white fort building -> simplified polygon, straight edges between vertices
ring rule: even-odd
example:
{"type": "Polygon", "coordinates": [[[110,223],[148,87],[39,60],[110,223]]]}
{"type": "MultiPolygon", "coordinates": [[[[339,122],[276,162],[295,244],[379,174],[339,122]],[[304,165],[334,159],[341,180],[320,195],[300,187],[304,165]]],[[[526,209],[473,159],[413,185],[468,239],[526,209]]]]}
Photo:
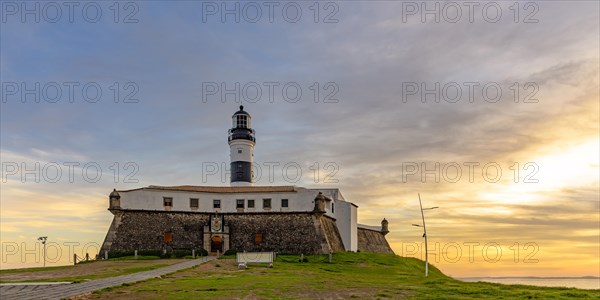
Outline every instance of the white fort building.
{"type": "Polygon", "coordinates": [[[384,236],[388,233],[388,222],[384,219],[378,227],[357,224],[358,206],[344,198],[338,188],[306,188],[294,186],[253,186],[252,165],[256,140],[254,131],[251,127],[251,116],[241,107],[232,117],[233,124],[228,136],[231,164],[231,186],[151,186],[129,190],[114,190],[109,197],[109,210],[115,215],[102,247],[103,251],[123,251],[172,248],[177,249],[203,248],[210,252],[230,250],[245,251],[265,250],[292,253],[326,253],[336,251],[367,251],[393,253],[384,236]]]}

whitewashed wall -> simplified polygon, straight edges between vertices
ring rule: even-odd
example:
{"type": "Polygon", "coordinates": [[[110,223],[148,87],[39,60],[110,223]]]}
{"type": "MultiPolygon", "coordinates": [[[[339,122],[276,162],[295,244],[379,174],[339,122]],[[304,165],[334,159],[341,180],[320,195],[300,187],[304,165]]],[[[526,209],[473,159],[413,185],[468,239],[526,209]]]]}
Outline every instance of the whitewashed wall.
{"type": "MultiPolygon", "coordinates": [[[[214,212],[213,205],[213,200],[221,200],[221,207],[218,212],[237,212],[236,205],[236,199],[245,199],[245,207],[244,211],[257,212],[263,212],[263,199],[271,198],[271,211],[312,211],[314,208],[314,199],[320,190],[314,189],[297,188],[296,192],[241,193],[218,193],[196,192],[176,191],[152,189],[143,189],[119,192],[121,196],[120,203],[121,209],[165,210],[163,203],[163,198],[168,197],[173,199],[173,205],[170,211],[183,211],[214,212]],[[197,210],[193,210],[190,206],[190,198],[199,198],[199,206],[197,210]],[[247,200],[255,199],[255,208],[251,209],[247,208],[247,200]],[[281,199],[288,199],[288,208],[281,208],[281,199]]],[[[335,190],[331,189],[322,191],[325,195],[332,198],[335,194],[335,190]]],[[[327,205],[327,215],[334,217],[338,214],[332,214],[330,205],[327,205]]]]}
{"type": "Polygon", "coordinates": [[[343,242],[347,251],[357,251],[357,207],[351,203],[342,200],[341,195],[337,189],[309,189],[297,187],[295,192],[234,193],[215,193],[162,190],[149,188],[119,192],[121,196],[120,205],[121,209],[132,209],[162,211],[167,210],[163,204],[163,197],[172,198],[173,204],[169,211],[198,212],[214,212],[213,200],[221,200],[221,208],[217,211],[227,213],[238,212],[236,205],[238,199],[244,199],[244,212],[305,212],[314,210],[314,199],[319,191],[333,200],[326,205],[326,215],[335,218],[343,242]],[[271,210],[263,210],[263,201],[266,197],[271,199],[271,210]],[[190,198],[198,198],[198,208],[193,210],[190,206],[190,198]],[[288,208],[281,208],[281,199],[288,199],[288,208]],[[247,204],[250,199],[255,200],[255,208],[248,208],[247,204]],[[335,210],[331,211],[332,202],[335,210]]]}
{"type": "Polygon", "coordinates": [[[349,251],[357,251],[357,207],[353,204],[349,202],[341,201],[336,201],[335,206],[336,223],[346,250],[349,251]]]}

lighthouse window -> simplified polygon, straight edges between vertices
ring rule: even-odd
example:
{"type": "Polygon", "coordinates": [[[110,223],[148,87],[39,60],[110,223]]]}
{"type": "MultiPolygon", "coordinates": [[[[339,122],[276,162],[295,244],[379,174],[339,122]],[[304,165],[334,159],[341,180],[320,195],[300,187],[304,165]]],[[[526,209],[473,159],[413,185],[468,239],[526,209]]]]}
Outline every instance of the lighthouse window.
{"type": "Polygon", "coordinates": [[[246,202],[242,199],[237,199],[236,202],[236,208],[238,208],[239,210],[239,208],[243,209],[244,207],[244,202],[246,202]]]}
{"type": "Polygon", "coordinates": [[[281,199],[281,207],[283,208],[287,208],[288,206],[288,199],[281,199]]]}
{"type": "Polygon", "coordinates": [[[240,148],[238,151],[238,154],[241,154],[242,152],[242,150],[240,148]]]}
{"type": "Polygon", "coordinates": [[[255,200],[250,199],[249,201],[248,199],[248,208],[254,208],[255,206],[255,200]]]}
{"type": "Polygon", "coordinates": [[[173,205],[173,200],[172,198],[164,197],[163,200],[163,205],[166,207],[172,207],[173,205]]]}
{"type": "Polygon", "coordinates": [[[221,201],[219,200],[213,200],[213,208],[216,209],[220,209],[221,207],[221,201]]]}
{"type": "Polygon", "coordinates": [[[263,199],[263,208],[269,208],[270,210],[271,206],[271,199],[263,199]]]}
{"type": "Polygon", "coordinates": [[[242,128],[247,128],[247,116],[243,115],[238,115],[237,118],[237,126],[235,127],[242,128]]]}

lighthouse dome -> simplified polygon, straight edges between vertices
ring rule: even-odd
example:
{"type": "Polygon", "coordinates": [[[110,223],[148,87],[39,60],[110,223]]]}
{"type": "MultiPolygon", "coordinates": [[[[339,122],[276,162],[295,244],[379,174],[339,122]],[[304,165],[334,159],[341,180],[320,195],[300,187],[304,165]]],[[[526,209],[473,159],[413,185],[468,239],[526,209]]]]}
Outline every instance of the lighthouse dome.
{"type": "Polygon", "coordinates": [[[250,129],[251,127],[251,116],[245,111],[243,106],[240,106],[240,110],[234,113],[232,117],[232,129],[250,129]]]}
{"type": "Polygon", "coordinates": [[[234,116],[239,115],[244,115],[251,116],[245,111],[244,110],[244,106],[242,105],[239,106],[239,111],[235,112],[234,115],[234,116]]]}

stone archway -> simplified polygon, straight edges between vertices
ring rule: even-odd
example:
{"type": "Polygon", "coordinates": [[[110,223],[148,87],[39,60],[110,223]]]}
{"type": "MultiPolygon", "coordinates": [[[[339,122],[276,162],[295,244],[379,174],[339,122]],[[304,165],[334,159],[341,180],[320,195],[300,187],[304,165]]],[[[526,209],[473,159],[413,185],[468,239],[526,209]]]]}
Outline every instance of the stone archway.
{"type": "Polygon", "coordinates": [[[209,252],[214,255],[218,252],[222,254],[226,251],[230,249],[229,240],[229,226],[222,223],[224,217],[221,215],[214,215],[210,217],[209,224],[204,226],[203,235],[203,248],[209,252]]]}
{"type": "Polygon", "coordinates": [[[206,249],[209,250],[211,252],[216,252],[223,253],[223,237],[219,235],[213,235],[210,240],[210,249],[206,249]]]}

